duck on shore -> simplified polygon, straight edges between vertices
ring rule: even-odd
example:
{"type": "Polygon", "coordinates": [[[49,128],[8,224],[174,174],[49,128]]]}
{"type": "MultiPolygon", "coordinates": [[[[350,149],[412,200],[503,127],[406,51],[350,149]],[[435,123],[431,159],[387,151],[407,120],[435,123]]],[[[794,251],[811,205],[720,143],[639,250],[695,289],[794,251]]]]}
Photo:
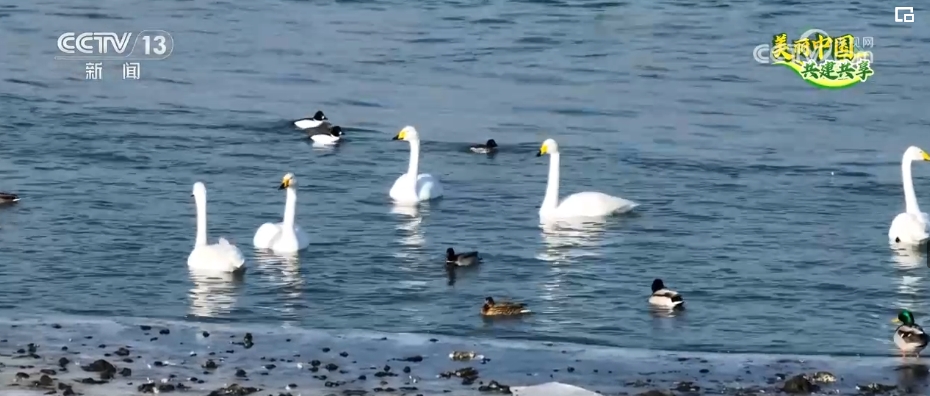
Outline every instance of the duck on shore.
{"type": "Polygon", "coordinates": [[[902,358],[912,353],[918,358],[920,352],[927,347],[930,337],[923,331],[922,327],[916,324],[913,314],[908,310],[904,308],[892,322],[900,324],[895,330],[893,340],[902,353],[902,358]]]}

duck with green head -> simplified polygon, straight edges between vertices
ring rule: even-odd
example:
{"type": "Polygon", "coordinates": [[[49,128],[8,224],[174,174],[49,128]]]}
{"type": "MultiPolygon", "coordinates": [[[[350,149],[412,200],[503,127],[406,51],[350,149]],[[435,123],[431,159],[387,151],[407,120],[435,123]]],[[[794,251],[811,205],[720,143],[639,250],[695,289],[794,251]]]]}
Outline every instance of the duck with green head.
{"type": "Polygon", "coordinates": [[[920,326],[915,323],[914,316],[910,311],[905,309],[898,314],[897,318],[891,322],[900,324],[895,331],[893,339],[895,344],[902,351],[902,357],[906,357],[908,353],[912,353],[919,358],[919,354],[930,342],[930,336],[927,335],[920,326]]]}

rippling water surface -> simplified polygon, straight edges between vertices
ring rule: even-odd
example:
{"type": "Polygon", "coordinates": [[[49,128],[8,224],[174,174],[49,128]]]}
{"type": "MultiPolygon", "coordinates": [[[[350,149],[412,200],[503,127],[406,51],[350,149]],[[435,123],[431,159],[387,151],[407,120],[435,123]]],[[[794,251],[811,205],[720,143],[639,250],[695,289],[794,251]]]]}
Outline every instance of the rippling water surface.
{"type": "MultiPolygon", "coordinates": [[[[896,255],[886,245],[887,226],[903,207],[900,156],[911,143],[930,149],[926,103],[930,102],[930,81],[920,75],[929,66],[930,34],[921,13],[913,24],[894,24],[892,7],[842,2],[673,1],[647,2],[541,1],[395,1],[145,2],[56,0],[0,4],[0,190],[19,193],[24,201],[0,211],[0,305],[9,315],[42,312],[111,317],[125,316],[457,335],[469,337],[556,340],[668,350],[776,353],[888,354],[895,310],[909,307],[921,318],[930,317],[926,258],[896,255]],[[875,37],[875,76],[863,85],[842,91],[816,90],[787,69],[756,64],[751,49],[783,31],[795,36],[812,26],[833,33],[875,37]],[[160,28],[172,33],[176,48],[167,60],[143,63],[141,80],[122,80],[118,62],[105,62],[103,81],[85,80],[83,62],[55,61],[57,36],[66,31],[137,31],[160,28]],[[551,136],[562,146],[562,194],[595,189],[641,203],[633,213],[580,230],[540,229],[536,212],[544,194],[548,159],[533,157],[541,141],[551,136]],[[223,235],[243,247],[251,268],[243,280],[205,279],[190,275],[185,264],[194,239],[194,208],[189,193],[195,180],[207,183],[211,240],[223,235]],[[295,172],[300,186],[298,221],[312,237],[312,245],[294,261],[263,257],[251,250],[250,240],[258,225],[281,217],[284,196],[276,187],[285,172],[295,172]],[[414,212],[392,210],[386,193],[407,162],[408,144],[389,140],[407,124],[417,126],[424,142],[420,168],[442,179],[447,196],[414,212]],[[347,143],[334,150],[316,150],[287,121],[319,110],[347,129],[347,143]],[[651,315],[644,303],[654,276],[684,293],[690,309],[673,318],[651,315]],[[538,314],[520,321],[489,323],[478,318],[478,307],[486,295],[526,301],[538,314]],[[452,286],[441,260],[448,246],[484,253],[484,267],[456,274],[452,286]],[[495,157],[470,154],[466,146],[492,138],[502,146],[495,157]]],[[[916,190],[930,206],[930,167],[915,163],[916,190]]]]}

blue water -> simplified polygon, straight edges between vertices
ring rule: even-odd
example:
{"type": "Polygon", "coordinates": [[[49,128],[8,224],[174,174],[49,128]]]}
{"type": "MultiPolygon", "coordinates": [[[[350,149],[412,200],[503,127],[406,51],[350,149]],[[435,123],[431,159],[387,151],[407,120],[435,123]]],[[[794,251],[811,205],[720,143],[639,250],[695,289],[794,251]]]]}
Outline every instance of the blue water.
{"type": "MultiPolygon", "coordinates": [[[[201,322],[439,334],[473,338],[557,341],[671,351],[890,355],[892,327],[889,321],[901,307],[915,311],[919,322],[929,314],[925,256],[898,256],[887,247],[886,228],[903,207],[899,159],[909,144],[930,149],[924,105],[930,101],[930,81],[921,77],[930,47],[927,23],[894,24],[892,7],[851,3],[729,2],[430,1],[115,2],[37,2],[0,5],[0,190],[21,194],[21,203],[0,210],[0,307],[6,315],[63,314],[90,317],[140,317],[201,322]],[[874,38],[875,76],[860,86],[841,91],[815,90],[786,68],[756,64],[751,50],[782,31],[796,36],[810,27],[874,38]],[[171,33],[176,46],[168,59],[143,63],[140,80],[122,80],[119,62],[104,62],[103,80],[85,80],[84,62],[54,60],[57,36],[66,31],[136,31],[161,28],[171,33]],[[640,202],[635,212],[585,230],[543,230],[537,224],[549,159],[533,156],[544,138],[557,139],[562,151],[562,195],[591,189],[640,202]],[[211,240],[223,235],[244,249],[250,268],[242,282],[193,278],[184,265],[194,239],[194,208],[189,193],[195,180],[207,184],[211,240]],[[251,251],[251,237],[260,224],[280,218],[284,196],[276,187],[284,173],[295,172],[300,183],[298,221],[313,240],[296,262],[266,259],[251,251]],[[443,181],[447,197],[410,213],[393,213],[386,191],[407,166],[408,144],[389,140],[405,125],[416,125],[424,142],[420,168],[443,181]],[[347,141],[338,149],[317,150],[287,122],[320,109],[347,131],[347,141]],[[644,304],[655,276],[684,294],[689,310],[675,317],[653,316],[644,304]],[[524,301],[538,314],[520,321],[489,324],[476,315],[484,296],[524,301]],[[444,250],[479,250],[486,258],[481,269],[459,273],[451,287],[441,262],[444,250]],[[494,138],[502,148],[494,158],[469,153],[466,146],[494,138]]],[[[930,167],[917,163],[913,167],[918,196],[930,197],[930,167]]]]}

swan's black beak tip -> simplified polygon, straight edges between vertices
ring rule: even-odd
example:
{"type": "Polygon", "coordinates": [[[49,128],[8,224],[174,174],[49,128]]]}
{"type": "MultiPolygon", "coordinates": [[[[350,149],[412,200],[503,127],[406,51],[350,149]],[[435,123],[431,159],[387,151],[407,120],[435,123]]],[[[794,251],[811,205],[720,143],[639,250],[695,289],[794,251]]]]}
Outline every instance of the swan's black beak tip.
{"type": "Polygon", "coordinates": [[[537,152],[536,155],[536,157],[541,157],[542,155],[542,153],[541,152],[537,152]]]}
{"type": "Polygon", "coordinates": [[[394,140],[401,140],[397,137],[399,136],[395,136],[391,139],[394,140]]]}

